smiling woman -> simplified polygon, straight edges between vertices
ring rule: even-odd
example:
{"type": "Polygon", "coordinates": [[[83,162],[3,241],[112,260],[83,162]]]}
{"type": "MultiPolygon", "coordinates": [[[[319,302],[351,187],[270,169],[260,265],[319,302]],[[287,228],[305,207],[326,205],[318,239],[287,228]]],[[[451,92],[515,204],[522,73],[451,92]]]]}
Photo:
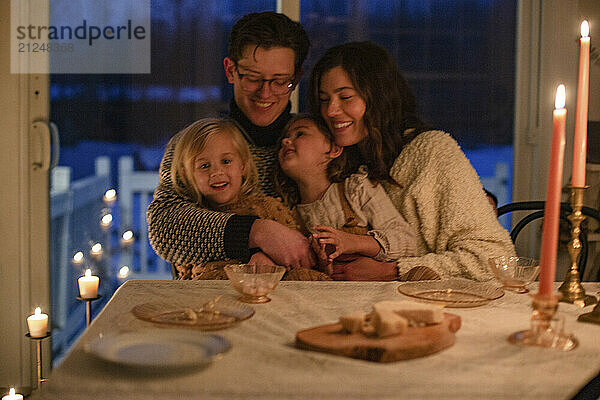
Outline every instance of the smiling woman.
{"type": "MultiPolygon", "coordinates": [[[[476,280],[486,280],[492,277],[486,260],[493,255],[513,255],[515,251],[506,231],[500,226],[487,200],[477,175],[456,143],[447,133],[429,128],[422,121],[417,113],[415,99],[406,81],[387,51],[373,42],[350,42],[330,48],[316,64],[311,74],[310,102],[313,113],[321,116],[334,132],[336,145],[344,146],[344,151],[350,152],[350,173],[364,169],[368,178],[383,185],[393,204],[416,232],[417,244],[415,253],[393,257],[400,277],[415,268],[425,266],[443,278],[458,276],[476,280]]],[[[394,264],[386,269],[374,270],[365,278],[360,269],[342,268],[339,274],[345,280],[385,280],[395,268],[394,264]]]]}

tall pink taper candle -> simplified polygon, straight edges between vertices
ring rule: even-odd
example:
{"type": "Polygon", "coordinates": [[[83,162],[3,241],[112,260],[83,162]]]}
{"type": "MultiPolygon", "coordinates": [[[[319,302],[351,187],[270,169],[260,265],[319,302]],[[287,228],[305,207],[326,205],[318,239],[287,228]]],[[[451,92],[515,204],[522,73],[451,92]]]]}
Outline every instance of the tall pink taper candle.
{"type": "Polygon", "coordinates": [[[590,47],[589,26],[587,21],[583,21],[581,25],[580,52],[578,86],[577,95],[577,104],[575,122],[574,151],[573,159],[572,182],[573,186],[581,187],[585,186],[586,158],[588,111],[589,83],[589,67],[590,47]]]}
{"type": "Polygon", "coordinates": [[[541,269],[539,283],[539,295],[551,296],[553,292],[553,286],[555,278],[557,250],[558,244],[558,231],[560,216],[560,209],[565,138],[566,109],[565,106],[565,88],[562,84],[557,87],[555,105],[555,109],[553,113],[553,133],[548,176],[547,194],[546,198],[542,238],[542,246],[540,260],[541,269]]]}

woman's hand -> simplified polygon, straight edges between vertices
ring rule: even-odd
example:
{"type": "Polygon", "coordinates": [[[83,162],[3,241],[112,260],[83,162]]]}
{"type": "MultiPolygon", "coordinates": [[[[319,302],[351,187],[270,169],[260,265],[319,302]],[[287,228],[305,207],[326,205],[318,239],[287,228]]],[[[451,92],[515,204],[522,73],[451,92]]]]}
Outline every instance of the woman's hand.
{"type": "Polygon", "coordinates": [[[313,228],[315,232],[312,236],[322,245],[330,245],[336,248],[329,256],[329,261],[333,261],[337,257],[343,254],[359,254],[372,257],[376,256],[380,250],[379,244],[372,236],[366,235],[359,235],[347,233],[326,225],[318,225],[313,228]]]}
{"type": "Polygon", "coordinates": [[[250,264],[259,265],[277,265],[274,261],[261,251],[258,252],[252,255],[248,263],[250,264]]]}
{"type": "Polygon", "coordinates": [[[259,219],[254,222],[250,231],[249,240],[249,248],[258,247],[272,260],[278,265],[294,268],[310,268],[315,265],[316,261],[315,255],[310,247],[308,239],[299,232],[274,221],[263,219],[259,219]]]}
{"type": "Polygon", "coordinates": [[[333,272],[331,276],[333,280],[362,281],[394,281],[397,277],[397,267],[395,263],[391,262],[380,262],[370,263],[365,269],[365,265],[359,261],[360,262],[350,262],[345,264],[333,265],[333,272]]]}

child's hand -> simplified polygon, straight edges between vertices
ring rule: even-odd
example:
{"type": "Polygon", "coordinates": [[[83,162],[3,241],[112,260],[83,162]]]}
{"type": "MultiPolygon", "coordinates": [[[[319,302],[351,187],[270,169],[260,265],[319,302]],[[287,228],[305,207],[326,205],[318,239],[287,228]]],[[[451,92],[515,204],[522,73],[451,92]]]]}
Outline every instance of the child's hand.
{"type": "Polygon", "coordinates": [[[310,245],[317,257],[317,264],[320,266],[324,266],[329,263],[328,256],[326,252],[325,251],[325,244],[320,244],[316,238],[312,235],[309,238],[310,245]]]}
{"type": "Polygon", "coordinates": [[[332,264],[328,256],[326,246],[325,244],[320,244],[316,238],[311,235],[309,239],[311,246],[317,257],[317,264],[318,270],[325,273],[330,276],[333,273],[332,264]]]}
{"type": "Polygon", "coordinates": [[[333,261],[334,259],[342,254],[347,254],[355,252],[355,235],[338,230],[326,225],[318,225],[313,228],[316,232],[311,236],[322,246],[331,245],[335,247],[335,251],[328,255],[329,262],[333,261]]]}

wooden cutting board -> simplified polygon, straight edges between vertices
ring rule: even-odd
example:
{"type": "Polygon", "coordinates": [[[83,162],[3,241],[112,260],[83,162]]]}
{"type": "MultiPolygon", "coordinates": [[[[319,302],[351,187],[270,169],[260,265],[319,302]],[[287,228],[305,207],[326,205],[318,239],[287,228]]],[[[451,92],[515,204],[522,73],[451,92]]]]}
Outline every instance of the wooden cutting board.
{"type": "Polygon", "coordinates": [[[385,338],[369,337],[361,333],[348,334],[339,323],[328,324],[297,332],[296,339],[296,344],[299,348],[323,352],[376,362],[389,362],[417,358],[436,353],[455,344],[455,332],[461,327],[461,318],[457,315],[444,312],[444,319],[443,323],[421,327],[409,327],[404,334],[385,338]]]}

